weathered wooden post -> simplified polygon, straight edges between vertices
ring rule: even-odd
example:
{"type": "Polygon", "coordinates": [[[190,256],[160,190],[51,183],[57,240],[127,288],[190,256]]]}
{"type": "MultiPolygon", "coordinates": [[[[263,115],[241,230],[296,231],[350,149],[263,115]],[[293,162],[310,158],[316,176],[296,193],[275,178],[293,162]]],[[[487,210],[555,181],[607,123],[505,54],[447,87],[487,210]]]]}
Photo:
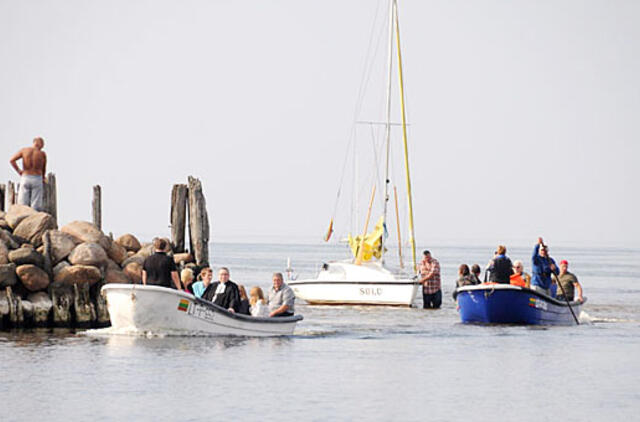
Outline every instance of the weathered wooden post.
{"type": "Polygon", "coordinates": [[[8,193],[7,194],[7,209],[12,205],[17,203],[17,198],[15,185],[12,181],[8,181],[7,186],[8,193]]]}
{"type": "Polygon", "coordinates": [[[171,213],[170,217],[171,229],[171,240],[174,253],[180,253],[184,252],[185,246],[185,230],[187,206],[187,201],[188,189],[186,184],[175,184],[172,189],[171,200],[171,213]]]}
{"type": "Polygon", "coordinates": [[[95,306],[92,302],[90,296],[90,286],[86,283],[82,283],[79,287],[77,283],[74,283],[73,288],[73,306],[75,317],[75,327],[89,327],[96,319],[96,315],[95,306]]]}
{"type": "Polygon", "coordinates": [[[72,322],[71,306],[73,303],[73,293],[69,286],[55,283],[50,286],[50,294],[52,302],[52,315],[53,325],[57,327],[69,327],[72,322]]]}
{"type": "Polygon", "coordinates": [[[189,217],[189,231],[191,252],[194,256],[197,265],[202,266],[209,264],[209,254],[208,245],[210,233],[209,230],[209,224],[205,201],[200,180],[189,176],[188,181],[189,217]]]}
{"type": "Polygon", "coordinates": [[[46,182],[44,186],[44,211],[48,213],[53,216],[57,224],[57,191],[56,176],[52,173],[48,173],[46,178],[46,182]]]}
{"type": "Polygon", "coordinates": [[[49,275],[49,279],[53,281],[54,273],[53,275],[52,253],[51,230],[46,230],[42,237],[43,245],[43,250],[42,254],[44,258],[44,268],[45,272],[49,275]]]}
{"type": "Polygon", "coordinates": [[[100,185],[93,186],[92,214],[93,222],[100,230],[102,229],[101,210],[101,189],[100,185]]]}
{"type": "Polygon", "coordinates": [[[5,207],[6,189],[6,185],[4,184],[0,184],[0,211],[5,211],[5,207]]]}

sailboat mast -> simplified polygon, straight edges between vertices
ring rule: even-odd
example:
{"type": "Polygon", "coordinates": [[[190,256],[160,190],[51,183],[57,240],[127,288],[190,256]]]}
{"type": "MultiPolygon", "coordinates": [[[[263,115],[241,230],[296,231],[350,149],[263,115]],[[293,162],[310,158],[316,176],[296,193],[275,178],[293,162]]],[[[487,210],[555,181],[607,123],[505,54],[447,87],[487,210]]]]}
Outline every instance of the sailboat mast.
{"type": "Polygon", "coordinates": [[[412,252],[414,272],[417,272],[417,263],[415,239],[415,234],[413,216],[412,198],[411,183],[409,167],[406,115],[404,93],[402,63],[402,59],[400,45],[400,38],[399,21],[396,0],[392,0],[393,6],[393,15],[395,20],[396,45],[398,64],[398,77],[399,81],[402,123],[403,140],[404,150],[404,156],[406,175],[407,194],[409,213],[409,218],[410,240],[412,248],[412,252]]]}
{"type": "MultiPolygon", "coordinates": [[[[391,122],[391,101],[392,79],[393,51],[393,43],[394,33],[393,29],[394,23],[394,0],[390,0],[389,11],[389,31],[387,79],[386,108],[386,123],[385,132],[386,154],[385,163],[384,186],[383,205],[384,209],[383,214],[383,224],[386,225],[389,194],[388,190],[389,184],[389,168],[390,146],[391,122]]],[[[381,239],[381,250],[384,254],[384,234],[381,239]]],[[[381,259],[384,263],[384,258],[381,259]]]]}

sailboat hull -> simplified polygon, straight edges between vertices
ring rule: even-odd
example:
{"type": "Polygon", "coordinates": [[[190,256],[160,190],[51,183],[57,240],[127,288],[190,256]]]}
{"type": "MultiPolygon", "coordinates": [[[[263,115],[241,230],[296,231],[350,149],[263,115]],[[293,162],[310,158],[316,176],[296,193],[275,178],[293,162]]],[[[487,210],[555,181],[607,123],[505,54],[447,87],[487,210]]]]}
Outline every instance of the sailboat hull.
{"type": "Polygon", "coordinates": [[[297,298],[301,299],[312,305],[367,305],[400,306],[410,307],[414,302],[418,289],[419,283],[415,280],[405,277],[399,278],[380,265],[372,264],[355,265],[355,264],[339,262],[326,264],[316,279],[288,281],[287,283],[293,290],[297,298]]]}

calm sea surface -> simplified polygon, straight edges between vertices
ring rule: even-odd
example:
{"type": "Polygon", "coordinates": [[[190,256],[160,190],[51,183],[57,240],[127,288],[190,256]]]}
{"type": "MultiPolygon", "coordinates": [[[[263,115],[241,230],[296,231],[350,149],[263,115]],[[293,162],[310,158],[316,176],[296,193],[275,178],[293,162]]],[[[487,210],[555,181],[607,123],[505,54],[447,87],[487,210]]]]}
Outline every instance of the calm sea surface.
{"type": "MultiPolygon", "coordinates": [[[[584,287],[588,301],[583,310],[581,326],[545,328],[461,325],[451,296],[458,264],[486,263],[493,248],[429,247],[443,267],[444,304],[441,310],[351,307],[314,307],[298,304],[297,311],[306,317],[292,337],[271,339],[195,337],[167,337],[159,333],[136,336],[112,335],[106,330],[73,333],[65,330],[0,333],[0,396],[3,404],[0,420],[276,420],[490,420],[549,421],[640,420],[640,250],[623,249],[553,248],[552,257],[568,259],[584,287]]],[[[215,264],[230,266],[232,279],[248,286],[269,286],[271,272],[285,268],[287,256],[300,276],[311,275],[324,260],[346,257],[341,246],[242,244],[214,244],[212,252],[215,264]]],[[[510,249],[511,259],[522,259],[530,271],[530,249],[510,249]]]]}

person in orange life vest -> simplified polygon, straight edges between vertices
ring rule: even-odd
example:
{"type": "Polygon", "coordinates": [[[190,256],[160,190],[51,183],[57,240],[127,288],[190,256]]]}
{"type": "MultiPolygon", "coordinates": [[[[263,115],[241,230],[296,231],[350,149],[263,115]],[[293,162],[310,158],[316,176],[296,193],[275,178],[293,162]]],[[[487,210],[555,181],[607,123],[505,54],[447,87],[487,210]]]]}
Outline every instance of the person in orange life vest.
{"type": "Polygon", "coordinates": [[[524,269],[522,261],[516,260],[513,266],[514,274],[510,276],[510,284],[522,287],[530,288],[530,284],[531,276],[523,271],[524,269]]]}

